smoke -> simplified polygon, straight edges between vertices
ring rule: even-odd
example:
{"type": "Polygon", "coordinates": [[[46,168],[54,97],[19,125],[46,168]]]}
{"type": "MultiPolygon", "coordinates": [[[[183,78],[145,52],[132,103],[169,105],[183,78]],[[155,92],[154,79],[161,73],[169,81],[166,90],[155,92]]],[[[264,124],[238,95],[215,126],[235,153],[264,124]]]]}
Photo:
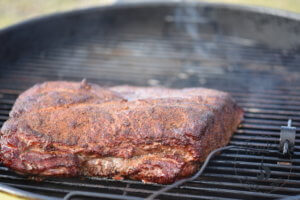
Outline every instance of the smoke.
{"type": "Polygon", "coordinates": [[[199,25],[208,23],[209,21],[198,9],[195,2],[190,2],[188,3],[184,0],[182,0],[178,7],[175,11],[175,24],[178,29],[183,29],[188,37],[192,40],[193,44],[190,49],[190,50],[191,51],[186,53],[194,54],[196,53],[204,55],[206,53],[206,49],[205,45],[198,41],[201,39],[200,34],[201,31],[199,25]]]}
{"type": "Polygon", "coordinates": [[[263,56],[255,51],[257,43],[249,39],[224,35],[224,25],[222,25],[222,16],[215,13],[212,16],[204,6],[200,6],[195,2],[183,0],[175,10],[173,18],[168,18],[173,20],[178,33],[183,34],[183,39],[191,46],[185,46],[180,50],[184,58],[182,62],[183,71],[182,73],[198,75],[200,85],[209,86],[209,81],[207,77],[215,76],[217,78],[210,84],[217,88],[220,86],[229,91],[233,88],[241,89],[245,91],[249,91],[249,102],[256,98],[256,93],[263,93],[267,90],[272,89],[276,83],[276,79],[272,78],[265,78],[264,73],[268,74],[270,69],[266,64],[259,63],[254,59],[259,58],[254,56],[263,56]]]}

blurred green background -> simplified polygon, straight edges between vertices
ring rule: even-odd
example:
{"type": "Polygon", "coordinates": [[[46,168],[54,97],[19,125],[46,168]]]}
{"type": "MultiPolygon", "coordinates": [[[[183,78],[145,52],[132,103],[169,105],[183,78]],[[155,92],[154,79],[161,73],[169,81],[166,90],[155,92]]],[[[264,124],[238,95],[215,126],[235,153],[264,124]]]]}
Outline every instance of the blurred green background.
{"type": "MultiPolygon", "coordinates": [[[[27,19],[46,14],[68,10],[91,7],[94,6],[114,3],[118,0],[0,0],[0,29],[10,25],[27,19]]],[[[276,8],[290,11],[300,13],[300,0],[204,0],[207,2],[220,2],[240,4],[247,5],[252,5],[268,7],[276,8]]]]}

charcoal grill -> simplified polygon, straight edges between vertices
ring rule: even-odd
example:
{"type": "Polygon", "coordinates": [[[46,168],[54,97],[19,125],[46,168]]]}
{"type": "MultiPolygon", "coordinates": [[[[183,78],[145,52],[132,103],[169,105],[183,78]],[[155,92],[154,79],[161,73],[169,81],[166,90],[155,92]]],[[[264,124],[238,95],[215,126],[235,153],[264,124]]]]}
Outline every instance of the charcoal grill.
{"type": "MultiPolygon", "coordinates": [[[[300,19],[299,15],[276,10],[215,4],[169,2],[163,3],[157,1],[149,3],[120,4],[116,5],[62,13],[33,20],[2,30],[0,36],[0,126],[7,120],[9,112],[18,95],[23,91],[36,83],[51,80],[66,80],[79,81],[85,78],[92,82],[107,86],[120,84],[162,86],[177,88],[190,87],[205,87],[219,89],[231,93],[246,112],[244,122],[234,135],[230,144],[255,149],[258,151],[243,149],[227,149],[213,159],[200,177],[162,194],[158,199],[220,199],[224,200],[235,199],[277,199],[300,194],[300,139],[297,131],[293,156],[283,157],[279,152],[280,127],[286,125],[288,119],[292,119],[294,127],[300,127],[300,19]]],[[[0,166],[0,183],[24,191],[40,195],[45,195],[54,199],[61,199],[69,194],[70,199],[95,199],[96,193],[100,199],[142,199],[162,188],[162,185],[150,184],[129,180],[118,181],[105,178],[51,178],[38,182],[16,174],[5,167],[0,166]]]]}

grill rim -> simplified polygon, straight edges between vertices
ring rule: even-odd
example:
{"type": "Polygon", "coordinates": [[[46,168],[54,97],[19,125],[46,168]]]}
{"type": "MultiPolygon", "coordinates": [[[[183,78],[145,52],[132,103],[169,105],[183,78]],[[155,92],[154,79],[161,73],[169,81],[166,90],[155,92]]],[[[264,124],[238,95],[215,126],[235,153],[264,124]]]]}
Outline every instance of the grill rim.
{"type": "MultiPolygon", "coordinates": [[[[118,3],[109,5],[103,5],[79,9],[63,11],[62,12],[46,14],[38,17],[34,17],[14,24],[0,29],[0,38],[4,34],[6,34],[11,31],[16,31],[21,27],[30,25],[36,23],[43,23],[49,20],[55,20],[56,18],[67,17],[74,15],[78,15],[91,12],[108,10],[121,9],[135,8],[157,6],[159,5],[164,6],[177,6],[181,4],[181,0],[169,0],[165,1],[159,0],[146,0],[144,1],[138,1],[118,3]]],[[[192,0],[188,0],[187,3],[194,6],[198,6],[203,7],[207,6],[215,8],[226,9],[234,11],[238,11],[256,13],[277,17],[280,17],[292,20],[300,21],[300,13],[296,13],[289,11],[273,8],[259,6],[245,5],[241,5],[229,3],[221,3],[215,2],[217,3],[207,2],[197,2],[192,0]]]]}

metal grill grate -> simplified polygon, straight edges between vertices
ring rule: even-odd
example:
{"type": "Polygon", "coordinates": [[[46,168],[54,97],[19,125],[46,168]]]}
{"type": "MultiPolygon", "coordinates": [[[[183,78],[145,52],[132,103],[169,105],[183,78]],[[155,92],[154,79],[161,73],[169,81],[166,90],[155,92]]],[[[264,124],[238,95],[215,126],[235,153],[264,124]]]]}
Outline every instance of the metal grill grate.
{"type": "MultiPolygon", "coordinates": [[[[285,125],[288,119],[292,117],[294,126],[300,127],[300,51],[289,52],[268,48],[253,41],[239,38],[202,35],[196,39],[184,34],[169,33],[168,36],[150,33],[132,33],[122,32],[103,36],[103,34],[84,38],[80,37],[73,38],[51,48],[30,54],[10,63],[0,62],[0,127],[4,123],[15,100],[20,93],[37,82],[52,80],[80,80],[86,77],[89,81],[105,85],[129,84],[136,85],[157,85],[180,88],[185,87],[206,87],[219,89],[231,93],[246,112],[244,122],[234,135],[230,144],[245,146],[268,151],[255,152],[247,150],[226,150],[213,159],[203,175],[195,181],[189,182],[160,196],[160,199],[219,199],[223,200],[236,199],[275,199],[300,193],[300,138],[297,130],[295,151],[292,159],[282,158],[278,152],[280,126],[285,125]],[[270,170],[269,175],[266,169],[270,170]]],[[[50,178],[40,182],[23,177],[16,174],[5,167],[0,167],[0,182],[21,189],[58,198],[64,197],[68,192],[75,191],[94,192],[124,195],[125,199],[130,197],[139,197],[144,198],[163,186],[155,184],[144,184],[138,181],[127,180],[119,181],[103,178],[56,178],[50,178]]]]}

